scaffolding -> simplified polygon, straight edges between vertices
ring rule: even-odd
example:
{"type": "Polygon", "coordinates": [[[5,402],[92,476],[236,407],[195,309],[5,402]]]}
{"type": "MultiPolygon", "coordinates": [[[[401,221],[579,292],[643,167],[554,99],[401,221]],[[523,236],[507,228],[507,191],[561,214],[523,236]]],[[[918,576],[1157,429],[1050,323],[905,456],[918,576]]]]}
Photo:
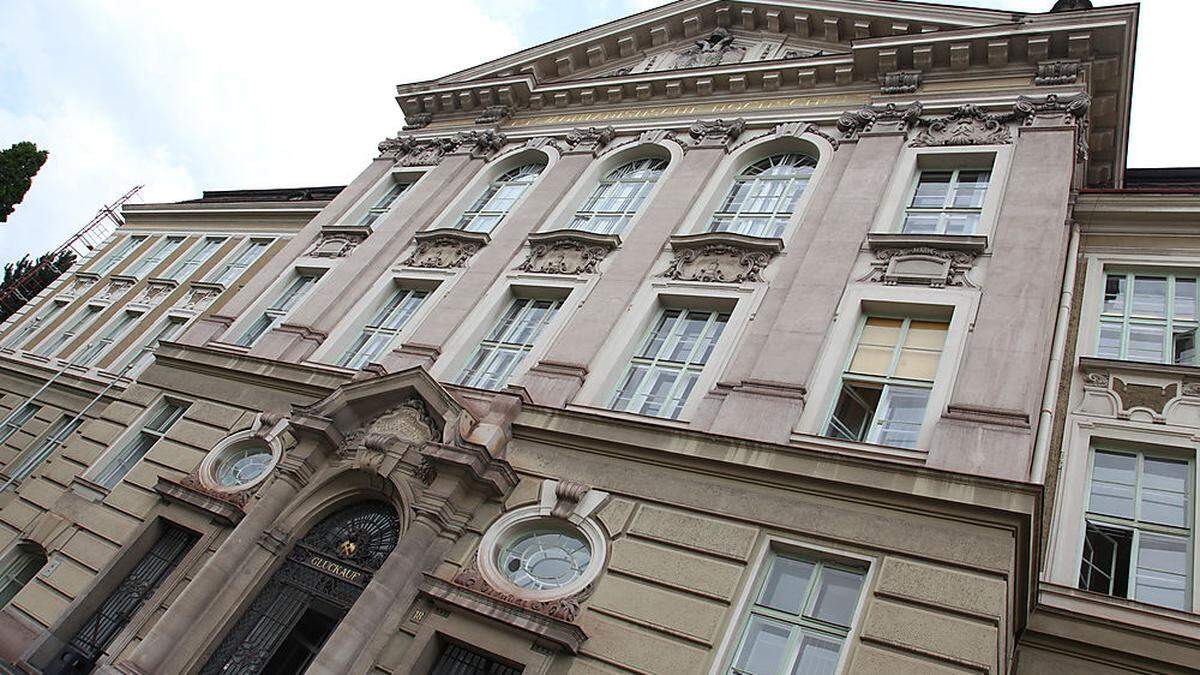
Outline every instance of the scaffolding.
{"type": "Polygon", "coordinates": [[[64,253],[70,251],[76,260],[82,260],[92,253],[125,222],[118,211],[143,188],[138,184],[110,204],[101,207],[92,220],[80,229],[48,255],[44,256],[34,266],[4,289],[0,289],[0,316],[11,315],[21,308],[46,286],[38,280],[49,271],[55,278],[67,270],[58,268],[57,263],[64,253]]]}

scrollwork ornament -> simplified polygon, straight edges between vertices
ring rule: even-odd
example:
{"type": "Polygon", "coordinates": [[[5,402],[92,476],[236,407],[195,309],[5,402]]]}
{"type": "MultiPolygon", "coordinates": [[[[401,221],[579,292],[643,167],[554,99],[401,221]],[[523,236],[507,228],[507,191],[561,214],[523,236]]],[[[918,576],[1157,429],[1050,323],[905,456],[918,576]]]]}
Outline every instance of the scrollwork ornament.
{"type": "Polygon", "coordinates": [[[883,106],[865,106],[856,110],[843,113],[837,121],[837,128],[843,134],[843,138],[849,139],[863,132],[873,131],[877,125],[887,125],[891,130],[906,132],[918,122],[924,106],[919,102],[915,102],[902,108],[894,103],[889,103],[883,106]]]}
{"type": "Polygon", "coordinates": [[[704,246],[677,250],[667,269],[662,276],[675,280],[724,283],[762,282],[762,272],[770,261],[771,256],[765,252],[748,250],[727,244],[712,244],[704,246]]]}
{"type": "Polygon", "coordinates": [[[1011,144],[1012,136],[1007,123],[1012,119],[1012,115],[991,115],[975,105],[967,104],[960,107],[947,116],[927,120],[921,118],[917,124],[922,129],[909,146],[920,147],[1011,144]]]}
{"type": "Polygon", "coordinates": [[[566,143],[576,150],[596,152],[608,144],[615,136],[615,128],[611,126],[605,127],[574,128],[566,137],[566,143]]]}
{"type": "Polygon", "coordinates": [[[549,600],[531,600],[494,588],[481,574],[476,563],[473,559],[470,564],[461,570],[454,578],[452,583],[462,588],[510,605],[566,622],[575,622],[580,612],[580,600],[588,595],[591,590],[590,586],[576,594],[568,597],[549,600]]]}
{"type": "Polygon", "coordinates": [[[703,147],[728,147],[744,132],[746,124],[744,119],[739,118],[732,120],[717,119],[713,120],[699,120],[693,123],[688,131],[695,145],[703,147]]]}

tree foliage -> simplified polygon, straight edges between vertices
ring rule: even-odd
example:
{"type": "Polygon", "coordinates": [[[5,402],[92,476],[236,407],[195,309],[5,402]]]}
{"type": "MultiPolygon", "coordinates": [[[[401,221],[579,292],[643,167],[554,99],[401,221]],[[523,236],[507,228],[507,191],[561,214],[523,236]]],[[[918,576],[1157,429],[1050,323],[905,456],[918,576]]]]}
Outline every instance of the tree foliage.
{"type": "Polygon", "coordinates": [[[27,255],[15,262],[4,266],[3,279],[0,283],[0,321],[4,321],[17,309],[43,289],[48,286],[75,262],[76,256],[69,250],[63,250],[56,256],[51,253],[44,254],[34,261],[27,255]],[[38,269],[29,279],[22,279],[37,267],[38,269]]]}
{"type": "Polygon", "coordinates": [[[0,222],[6,222],[9,215],[13,212],[15,205],[20,203],[31,186],[33,178],[47,160],[48,152],[37,148],[34,143],[26,141],[16,143],[6,150],[0,150],[0,222]]]}

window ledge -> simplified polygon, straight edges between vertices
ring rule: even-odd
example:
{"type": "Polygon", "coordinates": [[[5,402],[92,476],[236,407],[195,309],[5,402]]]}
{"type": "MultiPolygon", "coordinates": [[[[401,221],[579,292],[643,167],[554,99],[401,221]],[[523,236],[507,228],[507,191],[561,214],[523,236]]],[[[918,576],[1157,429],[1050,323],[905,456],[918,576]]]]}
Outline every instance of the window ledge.
{"type": "Polygon", "coordinates": [[[172,279],[161,277],[151,277],[147,279],[148,285],[155,286],[165,286],[173,289],[178,287],[179,283],[178,281],[172,279]]]}
{"type": "Polygon", "coordinates": [[[132,284],[136,284],[139,280],[137,276],[121,274],[114,274],[109,277],[110,281],[119,282],[124,282],[132,284]]]}
{"type": "Polygon", "coordinates": [[[988,237],[984,235],[954,235],[887,233],[869,233],[867,240],[868,248],[873,251],[884,249],[915,248],[930,248],[940,250],[960,251],[978,254],[984,253],[988,246],[988,237]]]}
{"type": "Polygon", "coordinates": [[[1188,612],[1162,607],[1124,598],[1120,598],[1057,584],[1041,583],[1038,592],[1039,611],[1064,612],[1076,614],[1108,623],[1133,627],[1144,632],[1152,631],[1160,635],[1181,636],[1200,641],[1200,616],[1188,612]]]}
{"type": "Polygon", "coordinates": [[[557,229],[548,231],[536,232],[529,235],[528,240],[530,244],[546,244],[562,242],[578,242],[584,244],[604,247],[610,250],[617,248],[621,243],[620,237],[615,234],[600,234],[578,229],[557,229]]]}
{"type": "Polygon", "coordinates": [[[220,283],[208,281],[190,281],[189,286],[194,290],[208,290],[220,293],[224,292],[225,286],[220,283]]]}
{"type": "Polygon", "coordinates": [[[332,234],[353,235],[365,238],[373,232],[373,228],[369,226],[335,224],[326,226],[321,229],[321,233],[332,234]]]}
{"type": "Polygon", "coordinates": [[[81,497],[93,503],[98,503],[104,500],[110,492],[110,490],[81,476],[76,476],[71,482],[70,486],[71,490],[81,497]]]}
{"type": "Polygon", "coordinates": [[[76,272],[74,276],[77,278],[90,280],[94,282],[99,280],[103,276],[95,272],[87,271],[79,271],[81,272],[76,272]]]}
{"type": "Polygon", "coordinates": [[[741,249],[773,255],[781,252],[784,248],[783,239],[775,237],[761,237],[729,232],[705,232],[696,234],[674,235],[669,239],[672,250],[691,249],[712,245],[726,245],[741,249]]]}
{"type": "Polygon", "coordinates": [[[1122,372],[1132,372],[1173,377],[1187,377],[1200,379],[1200,366],[1193,366],[1144,362],[1105,358],[1090,356],[1085,356],[1079,358],[1079,367],[1080,371],[1097,370],[1102,370],[1122,372]]]}
{"type": "Polygon", "coordinates": [[[449,227],[439,228],[421,231],[414,234],[413,239],[418,242],[424,242],[442,239],[448,239],[464,243],[472,243],[482,247],[490,242],[490,235],[482,232],[472,232],[449,227]]]}

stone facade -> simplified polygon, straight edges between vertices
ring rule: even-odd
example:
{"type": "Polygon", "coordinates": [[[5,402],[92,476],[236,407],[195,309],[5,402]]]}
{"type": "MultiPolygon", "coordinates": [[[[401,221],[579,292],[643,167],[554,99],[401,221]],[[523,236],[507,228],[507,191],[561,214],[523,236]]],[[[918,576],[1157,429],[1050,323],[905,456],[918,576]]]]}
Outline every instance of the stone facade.
{"type": "Polygon", "coordinates": [[[1185,365],[1140,370],[1121,361],[1081,360],[1064,347],[1092,317],[1069,300],[1083,284],[1071,256],[1119,236],[1102,226],[1080,246],[1081,190],[1123,188],[1133,7],[1035,14],[914,5],[900,22],[890,2],[756,4],[682,1],[426,83],[398,87],[408,124],[351,183],[299,215],[266,203],[238,210],[219,199],[148,208],[119,233],[182,231],[195,242],[216,232],[241,233],[201,270],[181,281],[123,275],[134,254],[95,275],[86,260],[0,332],[0,410],[11,428],[0,465],[0,562],[27,572],[0,613],[0,658],[26,671],[136,673],[294,672],[335,673],[446,673],[452,659],[475,659],[508,673],[649,673],[808,672],[999,672],[1184,670],[1200,653],[1194,615],[1077,588],[1084,465],[1062,421],[1083,412],[1143,433],[1156,425],[1187,438],[1200,379],[1185,365]],[[52,355],[37,350],[103,293],[159,313],[187,307],[196,317],[133,372],[111,373],[123,349],[112,347],[87,368],[70,356],[90,342],[78,327],[52,355]],[[227,277],[220,270],[270,232],[274,242],[227,277]],[[83,422],[46,445],[61,410],[83,422]]]}

